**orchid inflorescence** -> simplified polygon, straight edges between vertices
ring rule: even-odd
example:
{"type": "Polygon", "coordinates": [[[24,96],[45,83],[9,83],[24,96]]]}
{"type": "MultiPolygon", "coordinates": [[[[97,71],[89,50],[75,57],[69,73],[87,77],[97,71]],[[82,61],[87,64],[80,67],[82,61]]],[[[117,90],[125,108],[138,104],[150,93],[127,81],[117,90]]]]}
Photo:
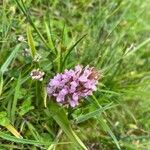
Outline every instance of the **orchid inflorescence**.
{"type": "Polygon", "coordinates": [[[47,86],[47,92],[49,96],[54,98],[59,104],[67,104],[72,107],[74,107],[78,105],[81,98],[88,97],[86,96],[92,95],[93,91],[95,91],[97,90],[96,85],[98,84],[98,80],[99,76],[98,72],[92,67],[87,66],[85,67],[79,65],[74,68],[75,69],[65,70],[64,73],[58,73],[52,80],[51,78],[47,86]]]}

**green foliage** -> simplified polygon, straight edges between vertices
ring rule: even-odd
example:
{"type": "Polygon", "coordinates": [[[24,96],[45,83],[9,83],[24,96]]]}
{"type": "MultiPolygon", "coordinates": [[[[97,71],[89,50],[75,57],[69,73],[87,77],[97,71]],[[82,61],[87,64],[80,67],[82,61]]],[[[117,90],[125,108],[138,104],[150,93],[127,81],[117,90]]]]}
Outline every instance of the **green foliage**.
{"type": "Polygon", "coordinates": [[[23,116],[31,110],[35,109],[33,108],[35,107],[31,105],[31,99],[26,99],[19,108],[19,115],[23,116]]]}
{"type": "Polygon", "coordinates": [[[6,72],[8,67],[13,59],[15,58],[18,51],[19,51],[20,45],[16,45],[18,46],[13,50],[12,51],[12,52],[5,62],[3,64],[1,67],[0,71],[3,75],[4,73],[5,72],[6,72]]]}
{"type": "Polygon", "coordinates": [[[7,113],[3,111],[4,112],[0,112],[0,121],[1,119],[0,125],[3,126],[7,126],[10,122],[8,118],[7,117],[7,113]]]}
{"type": "Polygon", "coordinates": [[[85,121],[100,114],[106,110],[112,107],[110,105],[106,105],[106,106],[101,108],[100,106],[100,108],[90,112],[84,115],[78,116],[76,119],[75,117],[76,123],[80,123],[85,121]]]}
{"type": "Polygon", "coordinates": [[[29,45],[32,58],[34,59],[35,55],[36,55],[36,51],[34,42],[31,31],[30,27],[28,25],[27,30],[27,36],[29,45]]]}
{"type": "Polygon", "coordinates": [[[68,119],[66,115],[67,113],[63,108],[52,102],[51,102],[48,107],[49,107],[49,112],[50,110],[51,115],[61,128],[66,134],[73,143],[77,145],[78,148],[78,145],[85,150],[87,150],[86,146],[85,146],[79,138],[72,129],[68,119]]]}
{"type": "Polygon", "coordinates": [[[61,0],[45,1],[41,0],[31,1],[18,0],[10,1],[5,0],[2,4],[0,1],[0,91],[0,124],[2,129],[0,132],[0,149],[45,149],[52,150],[93,149],[97,150],[101,149],[108,150],[116,149],[137,150],[145,150],[149,148],[150,130],[150,70],[150,25],[150,20],[149,1],[133,0],[128,0],[124,1],[118,0],[89,0],[59,1],[61,0]],[[59,106],[52,102],[53,100],[47,96],[46,91],[47,82],[57,73],[73,67],[78,64],[94,66],[100,73],[101,77],[99,82],[98,89],[91,97],[85,98],[77,108],[69,109],[66,107],[59,106]],[[30,74],[32,70],[38,68],[45,73],[44,80],[40,82],[31,79],[30,74]],[[24,42],[17,41],[20,35],[24,37],[24,42]],[[12,124],[14,129],[5,128],[8,124],[12,124]],[[38,53],[40,59],[34,60],[38,53]],[[10,132],[15,135],[9,136],[10,132]]]}
{"type": "Polygon", "coordinates": [[[41,142],[32,140],[24,139],[19,139],[9,135],[2,132],[0,132],[0,137],[9,141],[10,141],[18,143],[28,144],[40,146],[38,145],[47,145],[50,143],[41,142]]]}
{"type": "Polygon", "coordinates": [[[19,97],[20,89],[21,79],[21,75],[20,75],[17,81],[15,88],[14,98],[12,103],[11,114],[11,122],[14,123],[15,119],[15,113],[17,108],[16,104],[17,106],[17,101],[19,97]]]}

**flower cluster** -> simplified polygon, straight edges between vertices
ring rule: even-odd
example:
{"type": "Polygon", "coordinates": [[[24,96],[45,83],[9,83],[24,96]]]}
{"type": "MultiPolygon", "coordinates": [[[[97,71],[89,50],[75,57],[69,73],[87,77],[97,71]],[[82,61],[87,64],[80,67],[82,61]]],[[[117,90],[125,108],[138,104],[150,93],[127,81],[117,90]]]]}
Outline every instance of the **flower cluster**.
{"type": "Polygon", "coordinates": [[[33,69],[30,74],[30,76],[33,78],[31,79],[42,81],[43,79],[43,77],[45,73],[39,70],[39,68],[37,69],[33,69]]]}
{"type": "Polygon", "coordinates": [[[74,68],[76,69],[67,70],[66,69],[64,73],[57,74],[53,79],[52,78],[48,84],[47,89],[47,91],[48,95],[54,97],[58,103],[63,104],[68,104],[72,107],[74,107],[78,105],[81,98],[86,97],[93,94],[92,93],[92,92],[97,90],[96,86],[98,83],[98,73],[95,69],[88,66],[84,67],[83,67],[79,65],[74,68]]]}

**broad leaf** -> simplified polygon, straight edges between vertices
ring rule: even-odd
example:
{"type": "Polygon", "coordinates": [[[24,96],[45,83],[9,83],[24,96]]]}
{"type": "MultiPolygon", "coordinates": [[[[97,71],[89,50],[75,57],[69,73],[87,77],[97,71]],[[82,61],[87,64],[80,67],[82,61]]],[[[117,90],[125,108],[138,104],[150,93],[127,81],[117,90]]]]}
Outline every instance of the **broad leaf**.
{"type": "Polygon", "coordinates": [[[72,129],[70,123],[68,119],[64,108],[60,106],[59,106],[53,102],[50,102],[49,106],[48,106],[50,113],[53,118],[61,128],[72,141],[75,144],[79,147],[85,149],[83,150],[87,150],[86,146],[83,143],[80,139],[75,133],[72,129]]]}

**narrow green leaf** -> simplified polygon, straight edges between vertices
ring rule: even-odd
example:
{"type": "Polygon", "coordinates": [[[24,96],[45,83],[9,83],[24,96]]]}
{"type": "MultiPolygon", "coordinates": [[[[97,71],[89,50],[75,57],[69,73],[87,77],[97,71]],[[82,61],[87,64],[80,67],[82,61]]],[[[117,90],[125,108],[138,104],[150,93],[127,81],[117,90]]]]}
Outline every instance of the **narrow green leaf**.
{"type": "MultiPolygon", "coordinates": [[[[47,23],[45,21],[45,27],[47,35],[48,41],[48,43],[49,45],[52,50],[56,50],[55,49],[54,43],[52,38],[51,31],[47,23]]],[[[56,51],[53,52],[56,53],[56,51]]]]}
{"type": "Polygon", "coordinates": [[[126,52],[123,56],[117,59],[116,61],[105,68],[103,70],[104,74],[105,73],[109,71],[113,68],[114,68],[114,66],[120,62],[122,60],[126,58],[140,49],[146,45],[150,43],[150,38],[149,38],[145,40],[140,44],[136,47],[131,50],[126,52]]]}
{"type": "Polygon", "coordinates": [[[78,117],[75,119],[76,123],[80,123],[85,121],[98,115],[99,115],[106,110],[114,106],[111,106],[111,104],[109,104],[104,107],[99,108],[94,111],[91,112],[84,115],[82,115],[78,117]]]}
{"type": "MultiPolygon", "coordinates": [[[[17,131],[15,127],[10,124],[6,124],[8,125],[5,125],[5,129],[6,127],[8,131],[12,133],[15,137],[19,138],[23,138],[22,137],[18,131],[17,131]]],[[[9,120],[8,119],[8,121],[9,121],[9,120]]]]}
{"type": "Polygon", "coordinates": [[[3,76],[1,72],[0,74],[0,96],[1,96],[3,88],[3,76]]]}
{"type": "Polygon", "coordinates": [[[31,30],[31,29],[29,25],[27,28],[27,33],[28,43],[30,48],[30,52],[33,59],[34,58],[36,54],[36,51],[34,42],[31,30]]]}
{"type": "Polygon", "coordinates": [[[15,119],[15,115],[17,102],[19,95],[20,91],[21,79],[21,75],[20,75],[17,81],[15,89],[14,97],[12,105],[11,111],[10,115],[11,113],[11,117],[12,125],[14,123],[15,119]]]}
{"type": "Polygon", "coordinates": [[[58,132],[58,133],[54,140],[55,144],[51,144],[48,148],[47,150],[55,150],[58,143],[60,139],[59,138],[61,135],[63,131],[60,129],[58,132]]]}
{"type": "MultiPolygon", "coordinates": [[[[112,138],[116,145],[119,150],[121,150],[120,145],[119,147],[119,143],[113,132],[112,132],[110,128],[107,124],[107,122],[105,122],[103,116],[99,116],[98,118],[97,116],[97,119],[102,127],[105,131],[105,132],[109,132],[108,133],[112,138]]],[[[96,107],[102,108],[102,107],[99,103],[97,99],[93,94],[92,96],[93,100],[97,103],[94,103],[96,107]]]]}
{"type": "Polygon", "coordinates": [[[27,144],[36,145],[49,145],[50,143],[43,142],[39,141],[35,140],[37,141],[33,140],[24,139],[13,137],[15,136],[11,136],[0,131],[0,137],[6,140],[11,141],[17,143],[27,144]]]}
{"type": "Polygon", "coordinates": [[[29,13],[29,11],[27,11],[27,9],[23,1],[21,0],[21,3],[19,0],[15,0],[15,1],[20,9],[23,13],[27,19],[30,24],[34,29],[38,35],[39,37],[48,49],[50,49],[50,48],[45,39],[42,35],[41,33],[35,25],[29,13]]]}
{"type": "Polygon", "coordinates": [[[17,45],[15,49],[12,51],[10,55],[1,67],[0,70],[0,72],[3,74],[6,70],[7,72],[8,67],[12,61],[16,56],[17,53],[20,49],[20,45],[17,45]]]}
{"type": "Polygon", "coordinates": [[[29,129],[31,133],[35,139],[36,141],[37,139],[37,141],[41,139],[40,135],[39,134],[32,124],[30,122],[26,122],[29,129]]]}
{"type": "Polygon", "coordinates": [[[49,110],[53,118],[61,128],[72,141],[72,142],[78,146],[79,146],[85,150],[87,150],[86,146],[83,143],[80,139],[75,133],[72,129],[68,119],[66,115],[66,113],[64,109],[56,104],[52,102],[50,102],[49,106],[49,110]]]}
{"type": "Polygon", "coordinates": [[[109,132],[108,133],[112,138],[116,145],[119,150],[121,150],[120,146],[119,145],[118,141],[114,134],[111,130],[110,128],[104,120],[105,119],[101,116],[102,117],[97,118],[100,124],[105,131],[105,132],[109,132]]]}
{"type": "MultiPolygon", "coordinates": [[[[47,146],[51,144],[55,144],[55,142],[45,142],[36,140],[32,140],[20,138],[17,138],[13,136],[7,134],[0,131],[0,138],[10,141],[17,143],[28,144],[38,146],[42,145],[47,146]]],[[[64,144],[71,144],[71,142],[60,142],[56,144],[62,145],[61,144],[63,145],[64,144]]]]}
{"type": "Polygon", "coordinates": [[[63,62],[62,63],[62,69],[64,67],[68,57],[72,51],[83,38],[85,38],[86,34],[84,35],[77,41],[76,42],[76,43],[69,48],[67,52],[65,57],[64,58],[63,62]]]}
{"type": "Polygon", "coordinates": [[[57,59],[58,57],[57,66],[57,72],[60,72],[62,67],[61,68],[62,62],[62,57],[61,46],[59,44],[59,47],[57,51],[57,59]]]}
{"type": "Polygon", "coordinates": [[[126,57],[132,54],[132,53],[136,53],[135,52],[143,47],[149,43],[150,43],[150,36],[149,38],[145,40],[136,47],[131,50],[128,52],[127,51],[125,57],[126,57]]]}
{"type": "Polygon", "coordinates": [[[47,106],[47,92],[45,87],[43,87],[43,93],[44,105],[45,109],[47,106]]]}

